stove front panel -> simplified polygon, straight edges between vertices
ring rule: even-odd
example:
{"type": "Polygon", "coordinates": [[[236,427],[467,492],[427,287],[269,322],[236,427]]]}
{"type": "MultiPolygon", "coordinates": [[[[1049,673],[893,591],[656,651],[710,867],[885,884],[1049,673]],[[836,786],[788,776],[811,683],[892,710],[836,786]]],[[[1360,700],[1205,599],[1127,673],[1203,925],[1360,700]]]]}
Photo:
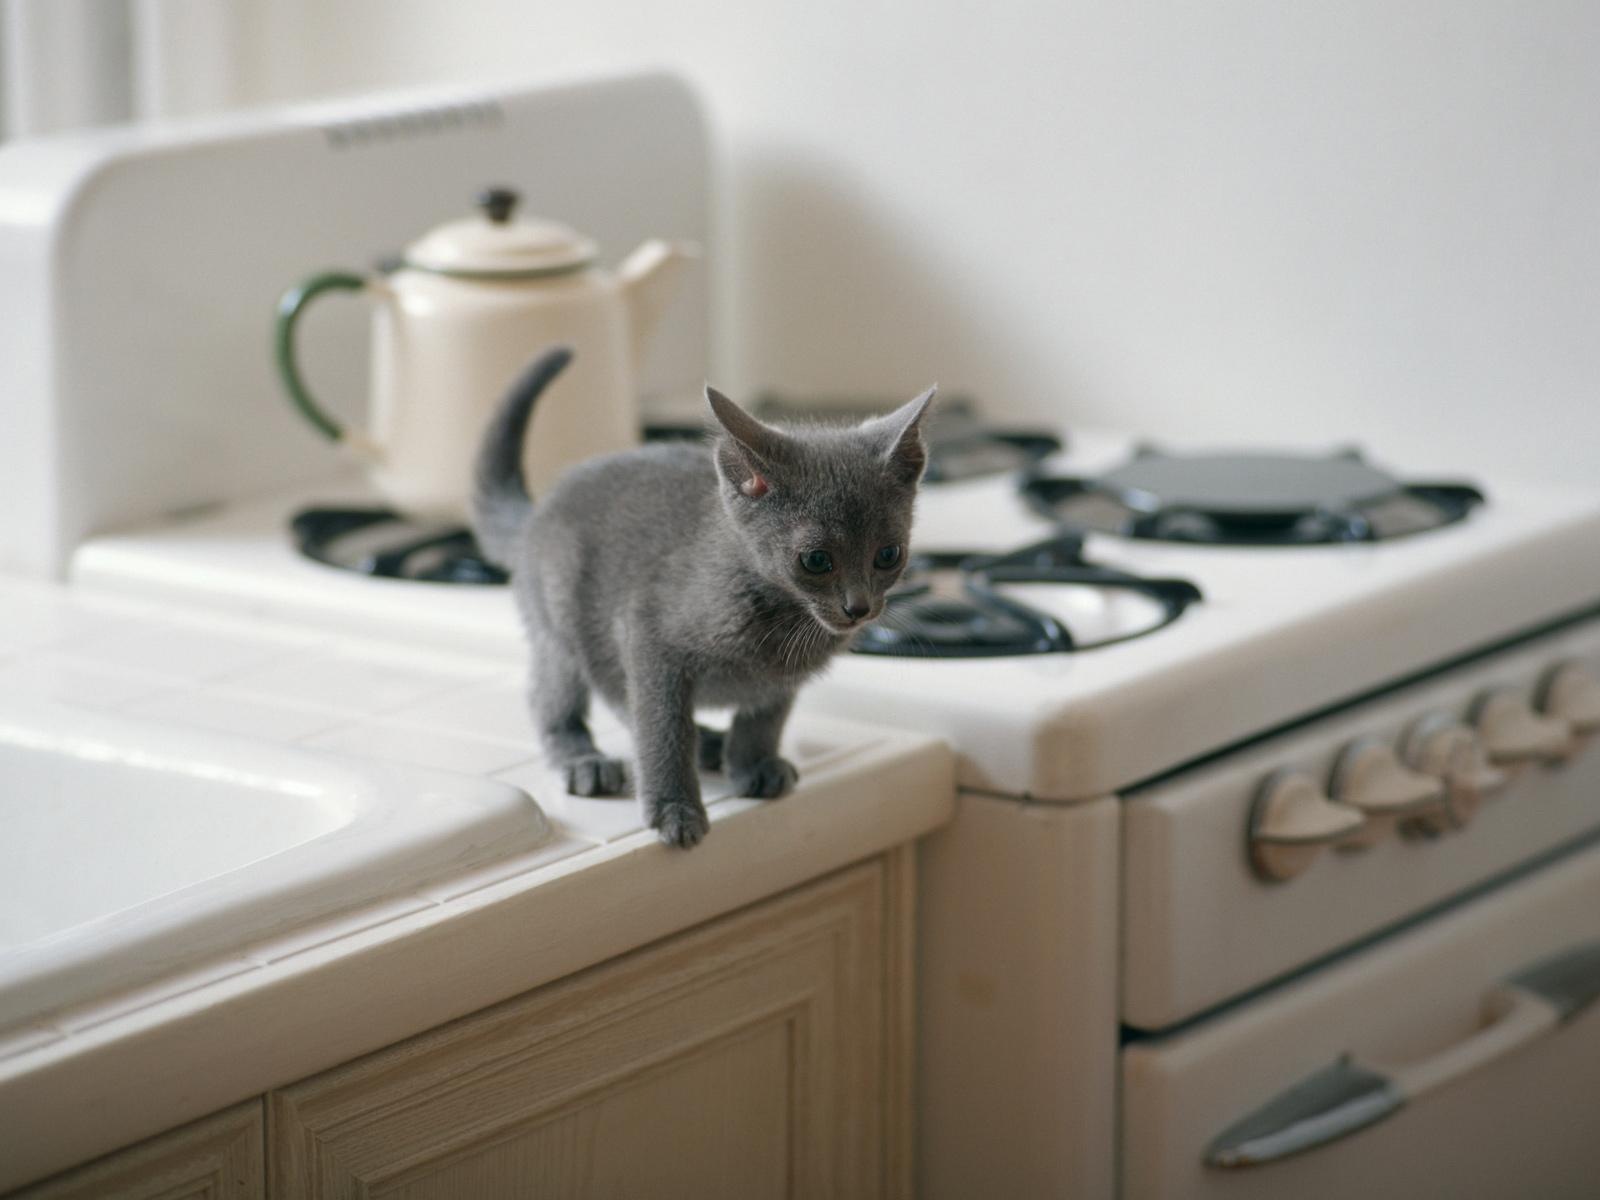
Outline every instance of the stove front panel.
{"type": "MultiPolygon", "coordinates": [[[[1163,1029],[1409,918],[1600,828],[1600,737],[1590,735],[1567,761],[1498,768],[1504,785],[1458,828],[1433,805],[1420,805],[1404,820],[1369,819],[1365,827],[1342,830],[1338,823],[1352,808],[1317,809],[1314,797],[1338,796],[1336,772],[1348,748],[1403,751],[1407,733],[1425,718],[1454,718],[1472,728],[1482,696],[1502,690],[1536,708],[1542,685],[1559,665],[1577,660],[1600,677],[1600,622],[1590,621],[1275,737],[1127,796],[1123,812],[1123,1022],[1139,1029],[1163,1029]],[[1253,854],[1250,828],[1264,789],[1293,777],[1302,786],[1296,800],[1312,799],[1308,842],[1290,854],[1253,854]]],[[[1393,795],[1426,780],[1394,771],[1393,795]]]]}

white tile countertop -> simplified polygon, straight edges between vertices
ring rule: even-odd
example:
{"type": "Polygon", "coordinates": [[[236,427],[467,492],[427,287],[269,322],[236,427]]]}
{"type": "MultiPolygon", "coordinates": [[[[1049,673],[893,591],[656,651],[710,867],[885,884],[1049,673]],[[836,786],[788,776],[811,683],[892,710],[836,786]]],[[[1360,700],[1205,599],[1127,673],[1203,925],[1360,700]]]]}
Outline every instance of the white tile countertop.
{"type": "MultiPolygon", "coordinates": [[[[723,776],[704,778],[712,834],[688,853],[660,846],[633,800],[573,798],[541,760],[524,707],[522,660],[435,650],[138,599],[87,596],[72,588],[0,580],[0,702],[38,701],[353,758],[497,779],[528,792],[550,820],[553,832],[541,844],[236,947],[151,983],[37,1016],[0,1034],[0,1191],[435,1026],[930,831],[949,818],[953,802],[952,759],[943,745],[925,737],[818,719],[795,722],[784,747],[803,773],[797,793],[777,803],[733,798],[723,776]]],[[[612,715],[597,710],[595,735],[609,751],[627,752],[627,735],[612,715]]]]}

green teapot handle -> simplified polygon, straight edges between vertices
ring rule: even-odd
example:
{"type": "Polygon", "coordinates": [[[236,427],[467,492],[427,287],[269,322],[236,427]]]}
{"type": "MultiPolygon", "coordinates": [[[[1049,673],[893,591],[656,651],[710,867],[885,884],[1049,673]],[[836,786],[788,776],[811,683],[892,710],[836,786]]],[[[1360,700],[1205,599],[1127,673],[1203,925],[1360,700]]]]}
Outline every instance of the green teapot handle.
{"type": "Polygon", "coordinates": [[[308,390],[296,360],[295,331],[300,316],[312,299],[328,291],[362,291],[368,284],[363,277],[345,272],[326,272],[311,277],[283,294],[279,301],[275,325],[275,350],[276,364],[283,384],[298,412],[323,435],[335,442],[346,441],[346,430],[320,407],[308,390]]]}

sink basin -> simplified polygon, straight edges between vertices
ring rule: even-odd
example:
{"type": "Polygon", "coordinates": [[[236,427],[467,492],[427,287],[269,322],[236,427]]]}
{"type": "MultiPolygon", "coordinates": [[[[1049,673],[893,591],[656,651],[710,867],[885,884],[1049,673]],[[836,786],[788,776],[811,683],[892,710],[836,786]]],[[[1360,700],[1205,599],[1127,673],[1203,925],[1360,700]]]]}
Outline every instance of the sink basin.
{"type": "Polygon", "coordinates": [[[145,984],[356,906],[397,896],[497,858],[535,848],[551,834],[543,812],[524,793],[505,784],[443,772],[351,759],[44,703],[0,706],[0,1029],[85,1001],[145,984]]]}

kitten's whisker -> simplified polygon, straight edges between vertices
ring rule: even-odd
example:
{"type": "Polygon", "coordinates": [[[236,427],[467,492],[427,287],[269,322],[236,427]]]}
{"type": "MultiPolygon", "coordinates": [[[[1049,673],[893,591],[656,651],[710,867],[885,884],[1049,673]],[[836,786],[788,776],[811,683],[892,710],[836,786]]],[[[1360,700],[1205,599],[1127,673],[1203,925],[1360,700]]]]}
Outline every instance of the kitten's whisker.
{"type": "Polygon", "coordinates": [[[807,617],[799,626],[793,647],[793,665],[797,669],[801,666],[804,659],[812,655],[820,647],[819,636],[826,631],[814,618],[807,617]]]}
{"type": "Polygon", "coordinates": [[[759,654],[764,648],[768,642],[781,627],[779,624],[774,623],[769,625],[762,634],[752,651],[753,654],[759,654]]]}
{"type": "Polygon", "coordinates": [[[778,645],[778,657],[780,664],[786,667],[789,665],[791,644],[800,627],[793,618],[785,623],[783,636],[778,645]]]}
{"type": "Polygon", "coordinates": [[[789,647],[790,656],[789,663],[792,669],[797,669],[810,647],[813,629],[817,627],[814,620],[803,616],[797,625],[789,647]]]}
{"type": "Polygon", "coordinates": [[[932,641],[910,624],[907,617],[886,607],[877,619],[878,622],[905,635],[913,642],[931,649],[935,646],[932,641]]]}

